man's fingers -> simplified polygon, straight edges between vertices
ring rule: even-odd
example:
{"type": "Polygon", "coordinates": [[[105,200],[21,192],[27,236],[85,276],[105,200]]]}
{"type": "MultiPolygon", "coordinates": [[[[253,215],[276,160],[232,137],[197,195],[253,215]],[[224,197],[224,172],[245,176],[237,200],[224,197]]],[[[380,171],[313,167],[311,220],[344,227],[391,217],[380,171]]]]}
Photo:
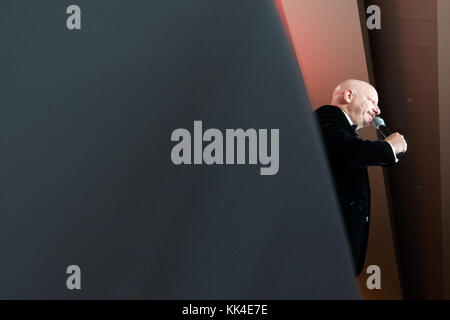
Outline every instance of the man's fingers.
{"type": "Polygon", "coordinates": [[[386,141],[390,143],[393,147],[396,154],[406,152],[407,150],[407,145],[405,137],[401,134],[397,132],[395,132],[388,137],[387,136],[386,141]]]}

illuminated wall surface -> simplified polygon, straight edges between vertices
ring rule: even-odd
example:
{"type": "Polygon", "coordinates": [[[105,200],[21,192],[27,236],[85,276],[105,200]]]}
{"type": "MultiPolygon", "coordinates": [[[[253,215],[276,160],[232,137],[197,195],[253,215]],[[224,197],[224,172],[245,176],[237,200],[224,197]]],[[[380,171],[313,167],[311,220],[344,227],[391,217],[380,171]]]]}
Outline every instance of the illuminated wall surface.
{"type": "Polygon", "coordinates": [[[2,257],[0,268],[0,298],[142,298],[241,299],[358,298],[349,253],[323,152],[299,69],[273,3],[269,0],[221,1],[77,1],[82,10],[82,30],[70,31],[65,27],[66,3],[59,1],[11,1],[0,2],[0,79],[2,115],[0,119],[2,162],[0,169],[0,250],[2,257]],[[205,128],[278,128],[280,132],[280,170],[276,176],[259,176],[259,165],[174,166],[170,159],[172,130],[179,128],[192,129],[194,120],[202,120],[205,128]],[[82,291],[69,291],[66,287],[66,268],[74,263],[82,269],[82,291]]]}

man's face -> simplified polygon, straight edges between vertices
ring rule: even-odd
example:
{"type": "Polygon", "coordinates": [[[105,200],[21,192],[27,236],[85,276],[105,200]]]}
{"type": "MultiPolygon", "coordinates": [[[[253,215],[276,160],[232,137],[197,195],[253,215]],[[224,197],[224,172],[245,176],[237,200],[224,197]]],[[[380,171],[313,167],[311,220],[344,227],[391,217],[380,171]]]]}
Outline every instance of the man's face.
{"type": "Polygon", "coordinates": [[[376,91],[373,87],[369,87],[365,88],[360,88],[354,91],[351,101],[348,106],[348,109],[353,122],[358,125],[358,128],[365,127],[371,124],[375,117],[381,113],[380,109],[378,107],[378,95],[376,91]]]}

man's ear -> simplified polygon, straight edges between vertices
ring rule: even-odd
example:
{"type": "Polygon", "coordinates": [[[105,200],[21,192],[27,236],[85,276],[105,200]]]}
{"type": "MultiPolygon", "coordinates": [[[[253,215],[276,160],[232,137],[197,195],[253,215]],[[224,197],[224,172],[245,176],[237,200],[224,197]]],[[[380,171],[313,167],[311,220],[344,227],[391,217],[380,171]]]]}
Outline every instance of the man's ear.
{"type": "Polygon", "coordinates": [[[353,90],[349,89],[347,89],[344,93],[344,99],[347,103],[351,103],[352,100],[354,96],[354,94],[353,90]]]}

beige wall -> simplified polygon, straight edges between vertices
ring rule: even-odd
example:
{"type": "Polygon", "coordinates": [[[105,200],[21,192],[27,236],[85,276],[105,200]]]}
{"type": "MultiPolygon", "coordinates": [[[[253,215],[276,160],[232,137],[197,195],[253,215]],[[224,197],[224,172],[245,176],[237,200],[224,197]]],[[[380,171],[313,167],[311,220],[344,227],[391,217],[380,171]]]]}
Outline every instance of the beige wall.
{"type": "MultiPolygon", "coordinates": [[[[341,81],[348,78],[354,78],[369,81],[369,75],[366,54],[360,22],[357,0],[276,0],[278,6],[283,9],[285,21],[296,53],[311,103],[313,109],[330,102],[332,89],[341,81]]],[[[382,290],[367,290],[366,285],[367,276],[364,271],[359,280],[362,294],[365,299],[401,298],[401,292],[391,228],[388,202],[382,168],[374,167],[369,170],[372,193],[372,220],[366,266],[373,264],[381,266],[382,275],[382,290]]],[[[363,130],[362,138],[376,139],[376,132],[372,127],[363,130]]]]}
{"type": "Polygon", "coordinates": [[[360,79],[368,79],[364,49],[358,15],[358,9],[356,0],[319,0],[281,0],[283,6],[291,37],[313,109],[329,103],[334,86],[345,78],[352,77],[360,79]]]}
{"type": "Polygon", "coordinates": [[[450,300],[450,0],[438,0],[438,58],[439,80],[439,102],[440,144],[441,178],[442,224],[443,243],[444,287],[445,298],[450,300]]]}

